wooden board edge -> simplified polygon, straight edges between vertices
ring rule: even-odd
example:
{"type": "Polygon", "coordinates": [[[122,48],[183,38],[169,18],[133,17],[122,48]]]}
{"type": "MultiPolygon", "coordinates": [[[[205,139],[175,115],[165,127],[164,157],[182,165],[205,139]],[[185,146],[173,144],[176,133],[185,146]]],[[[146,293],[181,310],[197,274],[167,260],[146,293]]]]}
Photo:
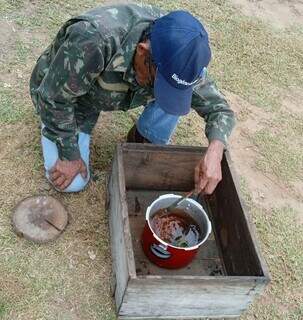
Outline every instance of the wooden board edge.
{"type": "Polygon", "coordinates": [[[124,232],[124,237],[126,248],[126,253],[128,265],[129,276],[132,278],[136,278],[136,273],[135,260],[132,242],[128,212],[128,207],[126,197],[125,175],[124,171],[123,160],[123,151],[121,145],[117,145],[117,153],[116,151],[118,165],[119,179],[119,190],[121,202],[121,206],[122,208],[121,213],[123,218],[124,232]]]}
{"type": "Polygon", "coordinates": [[[240,204],[243,209],[244,218],[252,239],[253,246],[259,260],[261,268],[265,278],[266,278],[269,284],[271,278],[269,270],[265,260],[263,257],[262,252],[260,248],[259,241],[256,228],[251,216],[250,210],[242,196],[239,179],[237,174],[234,168],[234,163],[231,158],[230,152],[225,149],[224,156],[228,164],[229,169],[239,198],[240,204]]]}
{"type": "Polygon", "coordinates": [[[162,279],[183,280],[188,280],[215,281],[214,280],[219,282],[223,280],[224,281],[237,282],[252,281],[256,281],[258,282],[267,284],[269,279],[265,276],[201,276],[179,275],[171,275],[173,276],[165,275],[139,275],[135,278],[139,280],[145,280],[152,279],[150,280],[158,279],[162,280],[162,279]]]}
{"type": "Polygon", "coordinates": [[[232,318],[239,317],[242,313],[248,307],[263,288],[254,280],[249,282],[231,283],[225,280],[223,284],[221,279],[215,282],[209,276],[210,282],[198,282],[194,278],[192,282],[186,279],[182,281],[178,281],[172,276],[168,281],[158,276],[156,280],[151,278],[142,280],[137,277],[137,279],[130,279],[128,288],[125,294],[125,304],[120,308],[119,317],[127,319],[162,319],[201,319],[199,318],[217,319],[221,317],[226,318],[232,318]],[[161,293],[168,292],[174,293],[173,297],[177,294],[176,287],[192,289],[196,296],[202,294],[201,300],[204,294],[207,301],[205,307],[200,310],[194,309],[192,313],[188,311],[189,304],[193,303],[192,306],[194,308],[195,304],[193,301],[194,296],[189,297],[190,300],[185,303],[187,310],[186,315],[182,314],[182,309],[169,309],[169,312],[161,312],[161,315],[155,314],[152,308],[156,308],[159,302],[162,303],[163,299],[169,300],[170,296],[161,297],[161,293]],[[235,294],[232,299],[238,302],[231,307],[226,306],[226,302],[220,305],[222,309],[218,306],[212,310],[207,310],[209,304],[210,308],[212,304],[209,300],[211,298],[215,299],[218,295],[227,299],[233,291],[235,294]],[[151,310],[144,308],[144,304],[150,304],[151,310]],[[221,290],[225,290],[223,294],[221,290]],[[134,310],[138,307],[138,310],[134,310]]]}
{"type": "Polygon", "coordinates": [[[140,317],[122,316],[118,316],[118,320],[159,320],[196,320],[205,319],[210,320],[235,319],[239,319],[239,315],[233,315],[225,316],[227,315],[223,315],[221,316],[217,316],[214,318],[207,316],[198,316],[194,317],[190,316],[191,317],[185,316],[171,316],[167,317],[165,316],[154,318],[156,317],[144,317],[146,316],[140,317]]]}
{"type": "MultiPolygon", "coordinates": [[[[209,217],[211,220],[212,226],[212,230],[215,238],[216,244],[220,243],[218,233],[216,228],[214,226],[213,228],[214,219],[212,215],[212,212],[208,201],[203,202],[205,203],[206,208],[205,208],[209,217]]],[[[224,275],[227,275],[227,272],[225,264],[223,257],[222,247],[219,245],[217,245],[219,256],[222,266],[224,275]]],[[[201,203],[202,207],[204,206],[201,203]]]]}
{"type": "Polygon", "coordinates": [[[124,152],[125,151],[142,151],[147,152],[145,151],[152,152],[183,152],[202,153],[206,151],[207,147],[190,146],[170,145],[161,145],[149,144],[129,143],[121,143],[120,145],[124,152]]]}

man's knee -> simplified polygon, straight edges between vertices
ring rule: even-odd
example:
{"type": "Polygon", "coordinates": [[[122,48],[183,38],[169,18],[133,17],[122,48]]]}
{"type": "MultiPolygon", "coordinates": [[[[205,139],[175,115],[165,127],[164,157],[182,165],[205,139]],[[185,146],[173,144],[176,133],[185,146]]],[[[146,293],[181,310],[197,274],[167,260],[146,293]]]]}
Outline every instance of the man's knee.
{"type": "Polygon", "coordinates": [[[73,193],[71,192],[79,192],[83,190],[85,188],[89,181],[89,177],[88,176],[85,180],[79,173],[74,179],[70,185],[65,189],[64,188],[63,192],[73,193]]]}
{"type": "MultiPolygon", "coordinates": [[[[47,138],[42,135],[41,141],[44,160],[45,174],[48,180],[54,187],[57,191],[62,192],[79,192],[83,190],[86,186],[90,179],[89,174],[89,149],[90,135],[80,132],[78,138],[78,142],[81,156],[87,168],[88,175],[85,179],[79,174],[75,177],[71,183],[66,189],[62,190],[55,187],[52,183],[49,174],[50,171],[56,163],[58,159],[58,152],[57,145],[53,142],[47,138]]],[[[41,127],[44,127],[43,123],[41,127]]]]}

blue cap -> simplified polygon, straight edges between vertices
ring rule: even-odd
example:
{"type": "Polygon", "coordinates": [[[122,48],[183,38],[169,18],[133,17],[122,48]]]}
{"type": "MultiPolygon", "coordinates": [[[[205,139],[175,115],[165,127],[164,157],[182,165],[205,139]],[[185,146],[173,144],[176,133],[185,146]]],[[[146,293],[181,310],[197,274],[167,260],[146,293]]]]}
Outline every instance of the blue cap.
{"type": "Polygon", "coordinates": [[[184,11],[173,11],[168,14],[160,18],[155,20],[151,28],[150,38],[151,44],[151,52],[153,60],[157,68],[156,78],[154,84],[154,92],[155,98],[158,104],[165,112],[175,115],[185,115],[190,111],[193,88],[194,84],[201,78],[211,58],[211,51],[209,46],[208,35],[202,24],[188,12],[184,11]]]}

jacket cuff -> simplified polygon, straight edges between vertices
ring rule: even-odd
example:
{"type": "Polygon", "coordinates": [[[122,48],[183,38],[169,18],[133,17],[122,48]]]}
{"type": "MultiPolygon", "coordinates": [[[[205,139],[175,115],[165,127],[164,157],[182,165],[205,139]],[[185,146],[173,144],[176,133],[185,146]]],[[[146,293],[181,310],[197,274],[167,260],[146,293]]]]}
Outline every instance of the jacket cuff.
{"type": "Polygon", "coordinates": [[[64,141],[64,143],[60,143],[57,145],[58,149],[58,153],[60,160],[69,160],[67,161],[77,160],[81,158],[79,147],[77,141],[76,143],[72,141],[64,141]]]}
{"type": "Polygon", "coordinates": [[[218,129],[217,128],[213,128],[206,134],[208,139],[209,143],[214,140],[218,140],[222,142],[224,145],[226,149],[227,146],[227,142],[228,138],[226,134],[227,133],[224,133],[218,129]]]}

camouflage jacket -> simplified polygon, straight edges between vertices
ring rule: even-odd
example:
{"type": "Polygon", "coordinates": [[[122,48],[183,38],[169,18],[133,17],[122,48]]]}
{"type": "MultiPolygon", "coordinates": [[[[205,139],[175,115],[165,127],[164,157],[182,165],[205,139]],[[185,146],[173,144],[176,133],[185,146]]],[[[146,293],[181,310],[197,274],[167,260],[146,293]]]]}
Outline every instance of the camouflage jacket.
{"type": "MultiPolygon", "coordinates": [[[[57,144],[60,160],[77,160],[80,156],[77,140],[77,135],[79,131],[87,133],[91,132],[98,118],[100,111],[127,110],[143,105],[153,99],[153,87],[140,87],[136,82],[133,66],[133,58],[137,44],[142,34],[154,19],[166,13],[152,6],[128,5],[118,5],[106,7],[99,7],[80,16],[71,19],[64,24],[51,44],[39,58],[31,76],[30,89],[32,100],[44,124],[43,135],[57,144]]],[[[195,86],[192,101],[192,106],[206,121],[206,135],[209,140],[218,139],[225,143],[234,125],[234,116],[226,101],[209,78],[195,86]]]]}

